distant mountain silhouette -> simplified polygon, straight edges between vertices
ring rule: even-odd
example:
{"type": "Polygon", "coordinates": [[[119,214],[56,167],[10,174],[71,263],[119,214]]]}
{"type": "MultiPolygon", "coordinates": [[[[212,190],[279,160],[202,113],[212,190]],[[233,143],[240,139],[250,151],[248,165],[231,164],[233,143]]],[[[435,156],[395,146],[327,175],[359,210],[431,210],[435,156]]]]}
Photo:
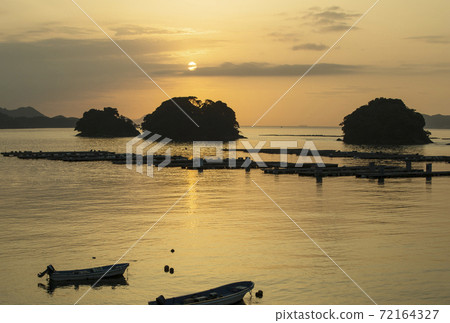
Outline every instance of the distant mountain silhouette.
{"type": "Polygon", "coordinates": [[[0,129],[10,129],[33,128],[73,128],[77,122],[78,118],[67,118],[63,116],[58,116],[51,118],[44,115],[35,109],[31,107],[24,107],[13,110],[8,110],[0,107],[0,129]]]}
{"type": "Polygon", "coordinates": [[[22,107],[12,110],[5,109],[0,107],[0,113],[14,118],[21,117],[26,117],[30,118],[35,117],[46,117],[46,116],[35,109],[36,108],[30,107],[22,107]]]}
{"type": "Polygon", "coordinates": [[[371,101],[366,105],[360,107],[350,114],[346,116],[341,124],[344,135],[344,142],[351,144],[384,145],[403,145],[424,144],[431,143],[429,137],[430,133],[424,130],[425,122],[424,117],[419,113],[414,110],[409,108],[399,99],[394,99],[378,98],[371,101]]]}
{"type": "Polygon", "coordinates": [[[110,138],[117,137],[131,137],[139,135],[140,133],[136,128],[136,126],[133,121],[119,114],[116,108],[107,107],[102,110],[92,109],[84,113],[82,118],[77,121],[75,128],[75,130],[80,132],[77,136],[90,137],[106,137],[110,138]]]}
{"type": "Polygon", "coordinates": [[[443,115],[439,114],[430,116],[431,115],[422,114],[425,120],[425,127],[431,129],[450,129],[450,115],[443,115]]]}
{"type": "Polygon", "coordinates": [[[236,119],[235,112],[222,101],[217,101],[207,100],[204,102],[191,95],[190,97],[176,97],[165,101],[152,113],[145,116],[141,126],[143,130],[147,130],[179,142],[210,140],[230,141],[238,139],[243,137],[239,133],[239,125],[236,119]],[[193,120],[191,120],[184,114],[186,113],[193,120]],[[198,125],[198,127],[191,121],[194,120],[198,125]],[[175,100],[177,105],[173,104],[175,100]]]}

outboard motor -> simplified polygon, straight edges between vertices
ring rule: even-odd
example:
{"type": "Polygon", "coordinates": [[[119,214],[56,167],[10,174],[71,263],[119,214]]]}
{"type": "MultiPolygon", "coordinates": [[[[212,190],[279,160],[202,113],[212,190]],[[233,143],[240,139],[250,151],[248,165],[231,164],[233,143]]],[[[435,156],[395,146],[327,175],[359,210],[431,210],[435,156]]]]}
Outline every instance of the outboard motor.
{"type": "Polygon", "coordinates": [[[36,275],[40,278],[41,278],[46,274],[46,270],[43,272],[41,272],[36,275]]]}
{"type": "Polygon", "coordinates": [[[46,270],[37,274],[38,277],[41,278],[46,274],[47,274],[48,270],[48,267],[46,270]]]}
{"type": "Polygon", "coordinates": [[[47,274],[51,274],[51,273],[55,272],[55,270],[53,266],[52,265],[48,265],[45,271],[42,272],[37,274],[38,277],[40,278],[47,274]]]}
{"type": "Polygon", "coordinates": [[[163,295],[160,295],[160,296],[156,298],[156,303],[159,305],[164,305],[166,301],[163,295]]]}

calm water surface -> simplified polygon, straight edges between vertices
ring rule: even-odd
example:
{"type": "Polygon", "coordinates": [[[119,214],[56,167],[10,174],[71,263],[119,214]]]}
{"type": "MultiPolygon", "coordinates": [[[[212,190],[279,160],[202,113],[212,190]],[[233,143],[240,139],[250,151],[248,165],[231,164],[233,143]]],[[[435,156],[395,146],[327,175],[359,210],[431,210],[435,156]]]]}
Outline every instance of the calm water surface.
{"type": "MultiPolygon", "coordinates": [[[[88,293],[80,304],[145,304],[161,294],[170,297],[202,290],[239,280],[252,280],[264,293],[264,299],[245,299],[248,304],[371,304],[369,300],[254,183],[258,185],[379,304],[450,304],[450,248],[449,178],[434,178],[430,184],[423,179],[391,179],[381,186],[376,182],[352,177],[326,178],[321,186],[314,179],[288,175],[266,175],[258,170],[208,170],[201,173],[175,168],[165,168],[151,178],[108,162],[73,163],[0,157],[0,257],[4,278],[0,283],[0,304],[74,304],[89,286],[69,286],[48,290],[46,280],[35,275],[51,263],[57,269],[82,268],[113,263],[195,183],[199,181],[122,260],[131,264],[126,276],[128,285],[100,286],[88,293]],[[175,268],[174,276],[163,272],[165,264],[175,268]]],[[[0,150],[41,150],[45,151],[98,149],[124,152],[127,139],[96,139],[76,138],[72,130],[63,129],[0,130],[0,150]]],[[[253,143],[257,140],[299,140],[312,139],[319,149],[361,150],[365,148],[344,145],[333,137],[295,137],[291,135],[340,134],[337,128],[260,128],[243,128],[243,132],[253,143]]],[[[411,152],[431,155],[450,155],[450,130],[435,130],[435,144],[402,148],[402,152],[411,152]]],[[[339,160],[328,160],[342,165],[365,164],[369,161],[339,160]]],[[[176,153],[189,155],[190,147],[172,145],[176,153]]],[[[450,170],[449,164],[436,164],[433,168],[450,170]]],[[[412,166],[423,168],[423,164],[417,163],[412,166]]]]}

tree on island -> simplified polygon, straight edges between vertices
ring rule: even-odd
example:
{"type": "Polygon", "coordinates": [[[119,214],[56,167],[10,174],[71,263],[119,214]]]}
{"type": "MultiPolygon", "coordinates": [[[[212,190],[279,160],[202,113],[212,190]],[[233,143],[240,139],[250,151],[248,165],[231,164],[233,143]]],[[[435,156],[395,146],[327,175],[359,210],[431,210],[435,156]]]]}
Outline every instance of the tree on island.
{"type": "Polygon", "coordinates": [[[350,114],[346,116],[341,124],[344,135],[344,142],[350,144],[387,145],[402,145],[427,144],[432,142],[429,138],[430,132],[424,130],[425,121],[422,115],[414,110],[409,108],[399,99],[394,99],[378,98],[371,101],[366,105],[360,107],[350,114]]]}
{"type": "Polygon", "coordinates": [[[136,128],[136,126],[133,121],[119,114],[117,108],[105,107],[103,110],[91,109],[83,114],[83,117],[76,122],[75,130],[81,132],[76,136],[91,137],[131,137],[139,135],[140,133],[136,128]]]}
{"type": "Polygon", "coordinates": [[[164,101],[154,112],[145,116],[141,128],[145,130],[170,138],[175,141],[194,141],[211,140],[230,141],[238,139],[243,137],[239,133],[239,125],[236,119],[235,112],[222,101],[218,101],[206,100],[205,103],[193,96],[187,97],[176,97],[171,100],[164,101]],[[191,120],[184,114],[186,113],[192,120],[191,120]],[[179,107],[175,106],[174,100],[179,107]],[[191,121],[194,120],[197,125],[191,121]]]}

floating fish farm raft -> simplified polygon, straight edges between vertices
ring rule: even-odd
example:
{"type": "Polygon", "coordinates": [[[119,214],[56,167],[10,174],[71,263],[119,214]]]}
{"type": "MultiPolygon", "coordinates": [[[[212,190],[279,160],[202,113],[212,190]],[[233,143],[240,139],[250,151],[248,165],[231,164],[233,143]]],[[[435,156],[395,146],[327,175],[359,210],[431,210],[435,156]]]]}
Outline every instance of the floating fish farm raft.
{"type": "MultiPolygon", "coordinates": [[[[387,178],[405,178],[424,177],[428,180],[435,176],[450,176],[450,171],[432,171],[432,163],[427,163],[425,169],[412,169],[411,162],[439,162],[450,163],[450,156],[424,156],[416,154],[399,154],[354,152],[344,152],[328,150],[319,152],[322,157],[404,161],[405,167],[382,165],[377,165],[373,160],[366,166],[341,166],[337,164],[327,163],[320,167],[314,163],[306,163],[299,166],[293,163],[270,162],[258,163],[248,158],[214,160],[201,158],[194,161],[186,157],[180,156],[170,156],[170,162],[164,167],[179,167],[185,169],[194,169],[200,171],[211,169],[244,169],[248,172],[252,169],[260,169],[266,174],[280,175],[287,174],[295,174],[299,176],[315,177],[318,182],[322,182],[322,178],[327,177],[354,176],[358,178],[378,179],[381,183],[387,178]]],[[[134,154],[129,154],[95,150],[88,151],[70,151],[50,152],[14,151],[1,153],[5,157],[16,157],[20,159],[43,159],[68,162],[87,162],[106,161],[116,164],[143,165],[158,165],[169,158],[164,155],[155,155],[150,157],[134,154]]],[[[260,149],[258,153],[276,154],[280,151],[275,149],[260,149]]],[[[300,155],[301,150],[297,149],[291,150],[287,153],[300,155]]],[[[237,150],[245,152],[251,152],[251,150],[237,150]]]]}

